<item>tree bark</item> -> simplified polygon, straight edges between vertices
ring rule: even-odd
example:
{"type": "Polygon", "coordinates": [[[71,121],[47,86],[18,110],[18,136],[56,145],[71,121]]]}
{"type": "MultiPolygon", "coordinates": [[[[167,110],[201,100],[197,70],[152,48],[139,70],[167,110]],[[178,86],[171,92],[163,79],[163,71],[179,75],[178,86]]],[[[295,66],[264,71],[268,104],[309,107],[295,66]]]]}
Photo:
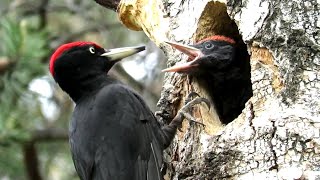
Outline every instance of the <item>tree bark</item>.
{"type": "MultiPolygon", "coordinates": [[[[168,67],[180,61],[186,61],[186,57],[162,42],[167,39],[182,43],[189,44],[215,34],[226,35],[235,39],[237,43],[245,43],[250,56],[251,76],[253,95],[238,118],[226,125],[221,124],[214,108],[209,109],[203,105],[194,109],[194,116],[198,117],[207,127],[184,123],[182,132],[177,135],[167,152],[166,157],[168,164],[167,179],[313,179],[320,178],[319,168],[320,164],[320,122],[320,52],[320,18],[320,7],[315,0],[300,1],[296,0],[273,1],[269,0],[231,0],[223,2],[204,0],[156,0],[150,1],[144,0],[120,1],[117,9],[122,23],[133,30],[143,30],[157,44],[161,47],[168,57],[168,67]]],[[[162,113],[161,119],[167,123],[176,113],[182,105],[186,96],[189,92],[194,91],[207,98],[206,85],[202,80],[175,73],[166,73],[162,92],[158,105],[162,113]]]]}

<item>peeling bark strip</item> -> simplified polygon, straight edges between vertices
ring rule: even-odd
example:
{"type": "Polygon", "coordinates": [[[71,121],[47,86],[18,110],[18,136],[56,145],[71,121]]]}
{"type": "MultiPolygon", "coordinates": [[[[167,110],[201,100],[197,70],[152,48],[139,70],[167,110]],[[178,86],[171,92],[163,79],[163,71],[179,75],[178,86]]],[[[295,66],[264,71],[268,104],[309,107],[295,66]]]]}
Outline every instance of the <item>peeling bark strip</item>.
{"type": "MultiPolygon", "coordinates": [[[[309,0],[305,1],[295,0],[274,1],[268,0],[242,0],[221,2],[205,0],[155,0],[151,1],[139,0],[127,0],[119,4],[123,11],[119,11],[119,15],[123,23],[132,28],[141,29],[164,50],[168,57],[168,67],[180,61],[186,61],[186,57],[180,53],[161,43],[165,39],[182,43],[189,44],[214,34],[221,34],[230,36],[240,43],[245,42],[251,54],[251,78],[253,90],[253,96],[246,106],[241,115],[233,122],[225,126],[221,124],[213,108],[209,111],[204,107],[199,107],[194,110],[194,115],[202,120],[207,126],[203,127],[185,123],[183,127],[183,133],[178,134],[167,153],[168,169],[166,178],[179,179],[307,179],[320,179],[320,153],[320,45],[320,7],[316,0],[309,0]]],[[[181,106],[185,96],[191,91],[196,91],[202,96],[207,97],[206,88],[201,79],[196,79],[174,73],[167,73],[158,106],[162,112],[162,120],[165,122],[173,116],[181,106]]]]}

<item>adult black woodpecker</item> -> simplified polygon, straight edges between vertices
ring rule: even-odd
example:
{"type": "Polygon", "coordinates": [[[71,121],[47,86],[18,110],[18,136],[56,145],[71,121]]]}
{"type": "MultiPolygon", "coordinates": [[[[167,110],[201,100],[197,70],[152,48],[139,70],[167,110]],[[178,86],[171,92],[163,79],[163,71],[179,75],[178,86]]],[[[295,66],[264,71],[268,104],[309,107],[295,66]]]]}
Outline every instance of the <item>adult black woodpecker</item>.
{"type": "Polygon", "coordinates": [[[73,42],[61,46],[55,51],[50,60],[50,71],[54,79],[65,92],[68,93],[76,105],[74,110],[69,128],[69,140],[71,147],[72,156],[76,170],[82,180],[156,180],[163,179],[160,171],[162,163],[162,154],[164,149],[169,145],[182,121],[185,111],[188,107],[201,102],[203,100],[197,98],[188,103],[167,126],[160,127],[155,117],[141,97],[127,86],[116,80],[110,77],[107,73],[115,63],[126,57],[144,50],[144,46],[136,47],[122,48],[107,50],[92,42],[73,42]]]}
{"type": "Polygon", "coordinates": [[[245,46],[237,46],[234,40],[228,37],[219,35],[215,35],[202,40],[194,45],[187,45],[171,42],[165,42],[178,50],[189,56],[189,58],[186,63],[178,64],[163,70],[163,71],[170,72],[186,73],[192,76],[199,78],[204,79],[209,89],[209,92],[218,114],[221,121],[226,124],[235,119],[241,112],[249,98],[252,96],[252,87],[250,77],[250,64],[245,46]]]}

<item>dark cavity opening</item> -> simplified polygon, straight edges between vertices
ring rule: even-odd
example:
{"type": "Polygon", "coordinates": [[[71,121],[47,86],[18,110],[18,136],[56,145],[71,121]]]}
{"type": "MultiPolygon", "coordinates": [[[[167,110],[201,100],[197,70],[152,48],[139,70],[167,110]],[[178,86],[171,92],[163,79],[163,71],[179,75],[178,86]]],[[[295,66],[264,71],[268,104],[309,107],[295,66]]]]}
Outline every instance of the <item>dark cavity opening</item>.
{"type": "Polygon", "coordinates": [[[203,73],[193,76],[199,83],[201,87],[205,89],[209,95],[214,105],[220,120],[223,124],[228,124],[240,115],[245,106],[245,103],[249,100],[252,95],[250,57],[248,53],[246,44],[243,41],[236,24],[233,20],[231,20],[227,13],[226,5],[219,2],[209,2],[206,6],[199,21],[195,37],[196,42],[215,35],[221,35],[232,38],[236,42],[234,45],[234,52],[233,61],[225,67],[220,69],[214,68],[206,69],[206,73],[203,73]]]}

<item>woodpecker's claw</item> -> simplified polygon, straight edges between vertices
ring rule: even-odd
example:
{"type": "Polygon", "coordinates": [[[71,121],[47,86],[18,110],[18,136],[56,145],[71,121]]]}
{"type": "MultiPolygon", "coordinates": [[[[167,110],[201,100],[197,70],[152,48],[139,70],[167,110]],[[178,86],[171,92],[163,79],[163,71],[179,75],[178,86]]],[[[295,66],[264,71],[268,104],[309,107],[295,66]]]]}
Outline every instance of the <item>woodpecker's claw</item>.
{"type": "Polygon", "coordinates": [[[200,104],[202,102],[203,102],[208,106],[209,110],[211,106],[210,103],[211,102],[207,99],[202,97],[200,97],[200,95],[194,92],[193,92],[189,93],[189,94],[185,102],[185,106],[182,107],[182,108],[186,107],[187,108],[186,106],[189,106],[189,108],[195,106],[193,105],[200,104]],[[194,99],[191,98],[194,96],[199,96],[194,99]]]}
{"type": "Polygon", "coordinates": [[[186,119],[192,122],[205,126],[204,124],[196,120],[189,112],[190,112],[192,107],[203,102],[210,108],[210,104],[209,100],[206,99],[201,97],[196,93],[194,92],[190,92],[192,93],[188,94],[185,104],[178,112],[176,116],[172,121],[178,125],[178,130],[181,131],[181,127],[183,119],[186,119]],[[191,99],[196,96],[199,96],[194,99],[191,99]]]}
{"type": "MultiPolygon", "coordinates": [[[[181,123],[182,121],[184,118],[191,122],[193,122],[197,124],[199,124],[203,126],[205,126],[205,124],[204,124],[201,122],[200,122],[193,117],[190,113],[185,111],[186,110],[181,109],[178,113],[182,116],[181,118],[181,120],[182,118],[181,123]]],[[[181,124],[180,123],[180,127],[178,127],[178,129],[181,133],[182,132],[181,128],[181,124]]]]}
{"type": "MultiPolygon", "coordinates": [[[[186,99],[190,102],[188,102],[177,112],[179,113],[185,118],[190,121],[193,122],[200,124],[204,126],[206,126],[203,123],[199,122],[189,113],[191,110],[191,108],[198,104],[202,103],[202,102],[206,103],[206,104],[210,109],[210,103],[207,99],[200,97],[196,97],[195,99],[191,100],[186,99]]],[[[197,93],[191,94],[191,93],[187,96],[190,97],[194,95],[198,95],[197,93]]]]}
{"type": "Polygon", "coordinates": [[[186,100],[185,101],[185,105],[191,101],[194,97],[200,97],[200,95],[199,94],[195,92],[192,92],[188,94],[186,100]]]}

